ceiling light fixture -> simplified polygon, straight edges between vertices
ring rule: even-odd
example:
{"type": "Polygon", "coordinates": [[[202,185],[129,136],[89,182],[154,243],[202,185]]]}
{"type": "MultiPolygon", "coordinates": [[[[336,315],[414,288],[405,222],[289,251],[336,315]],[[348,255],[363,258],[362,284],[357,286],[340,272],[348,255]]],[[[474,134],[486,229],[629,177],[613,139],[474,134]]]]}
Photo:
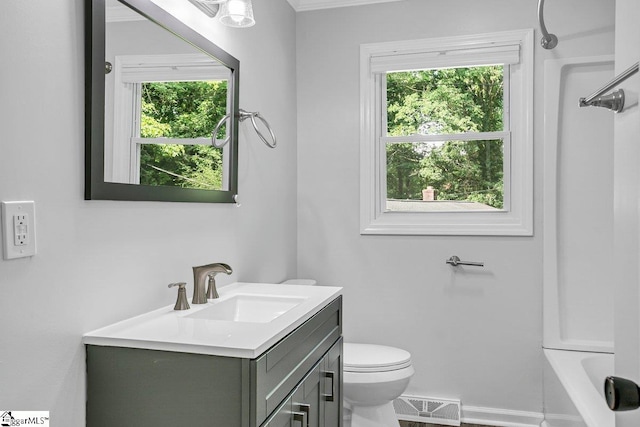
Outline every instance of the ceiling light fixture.
{"type": "Polygon", "coordinates": [[[255,22],[251,0],[188,0],[195,5],[208,16],[213,17],[218,16],[219,21],[225,25],[237,28],[244,28],[254,26],[255,22]]]}
{"type": "Polygon", "coordinates": [[[255,25],[255,20],[253,14],[252,4],[251,0],[228,0],[221,5],[220,18],[220,22],[228,26],[235,27],[249,27],[255,25]]]}

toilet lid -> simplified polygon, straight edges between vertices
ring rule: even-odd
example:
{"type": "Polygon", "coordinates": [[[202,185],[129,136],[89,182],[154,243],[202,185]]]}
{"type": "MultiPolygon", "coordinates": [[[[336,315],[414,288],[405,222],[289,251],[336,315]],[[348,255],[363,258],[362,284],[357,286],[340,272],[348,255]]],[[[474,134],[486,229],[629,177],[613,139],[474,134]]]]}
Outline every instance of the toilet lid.
{"type": "Polygon", "coordinates": [[[405,368],[411,365],[411,357],[410,353],[404,350],[387,346],[368,344],[345,343],[343,349],[343,370],[349,372],[383,372],[397,370],[405,368]]]}

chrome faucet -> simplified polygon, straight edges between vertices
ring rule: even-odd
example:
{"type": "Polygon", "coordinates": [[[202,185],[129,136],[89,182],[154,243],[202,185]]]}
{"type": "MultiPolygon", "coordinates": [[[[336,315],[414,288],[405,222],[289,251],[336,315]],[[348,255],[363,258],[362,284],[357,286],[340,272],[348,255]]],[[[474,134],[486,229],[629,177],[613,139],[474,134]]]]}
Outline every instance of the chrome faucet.
{"type": "Polygon", "coordinates": [[[218,294],[216,289],[214,276],[218,273],[232,274],[232,270],[229,265],[222,263],[214,263],[201,266],[193,267],[194,281],[194,292],[192,302],[194,304],[202,304],[207,303],[207,297],[212,298],[218,298],[218,294]],[[209,283],[209,289],[205,291],[207,280],[209,283]]]}

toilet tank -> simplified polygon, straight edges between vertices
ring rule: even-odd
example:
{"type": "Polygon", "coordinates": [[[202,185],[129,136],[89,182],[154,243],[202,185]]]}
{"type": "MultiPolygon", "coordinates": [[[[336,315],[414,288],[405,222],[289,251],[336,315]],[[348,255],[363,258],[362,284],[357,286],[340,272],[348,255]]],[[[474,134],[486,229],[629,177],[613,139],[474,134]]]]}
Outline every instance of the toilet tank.
{"type": "Polygon", "coordinates": [[[300,285],[313,286],[317,285],[317,281],[313,279],[288,279],[281,283],[283,284],[300,285]]]}

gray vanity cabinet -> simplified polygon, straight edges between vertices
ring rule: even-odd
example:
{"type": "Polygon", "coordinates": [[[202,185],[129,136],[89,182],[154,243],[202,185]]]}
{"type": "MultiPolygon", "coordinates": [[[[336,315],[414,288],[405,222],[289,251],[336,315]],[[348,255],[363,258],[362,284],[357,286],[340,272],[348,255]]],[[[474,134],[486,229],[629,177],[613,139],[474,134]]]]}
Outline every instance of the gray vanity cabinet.
{"type": "Polygon", "coordinates": [[[340,427],[342,423],[342,360],[341,317],[342,299],[338,297],[288,335],[255,359],[108,346],[87,345],[87,427],[123,426],[154,427],[185,425],[192,427],[340,427]]]}
{"type": "Polygon", "coordinates": [[[342,406],[341,369],[342,341],[341,337],[298,385],[290,395],[262,426],[267,427],[337,427],[342,425],[342,406]]]}

